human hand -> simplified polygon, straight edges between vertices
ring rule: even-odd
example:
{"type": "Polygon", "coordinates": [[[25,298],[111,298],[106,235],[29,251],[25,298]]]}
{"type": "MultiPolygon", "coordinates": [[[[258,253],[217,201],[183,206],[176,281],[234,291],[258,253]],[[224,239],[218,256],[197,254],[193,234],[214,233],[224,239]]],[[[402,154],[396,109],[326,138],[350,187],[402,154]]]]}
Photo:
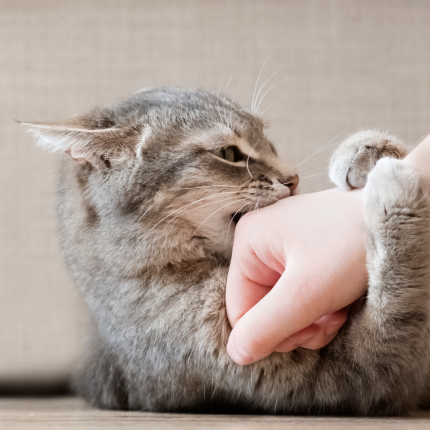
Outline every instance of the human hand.
{"type": "Polygon", "coordinates": [[[265,357],[274,351],[287,352],[299,346],[312,349],[320,348],[332,340],[347,317],[346,307],[362,296],[367,288],[367,279],[365,243],[365,229],[361,191],[343,192],[337,188],[321,192],[291,197],[280,201],[273,205],[248,214],[241,219],[236,228],[232,259],[228,277],[226,297],[228,318],[233,329],[227,347],[228,354],[239,364],[249,364],[265,357]]]}

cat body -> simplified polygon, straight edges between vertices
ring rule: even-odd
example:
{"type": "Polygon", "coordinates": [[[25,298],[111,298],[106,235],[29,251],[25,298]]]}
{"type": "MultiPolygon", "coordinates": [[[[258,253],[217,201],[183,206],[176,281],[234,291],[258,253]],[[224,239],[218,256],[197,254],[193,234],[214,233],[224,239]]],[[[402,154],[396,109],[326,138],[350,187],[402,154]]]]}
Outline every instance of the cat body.
{"type": "Polygon", "coordinates": [[[420,174],[398,161],[381,157],[401,158],[407,153],[401,143],[392,137],[373,132],[362,132],[345,141],[333,156],[330,175],[336,184],[346,189],[365,186],[365,211],[368,222],[367,258],[370,291],[362,308],[353,314],[331,343],[318,351],[300,349],[287,353],[275,353],[251,365],[239,366],[231,360],[225,349],[231,329],[225,311],[225,288],[235,226],[239,215],[271,204],[294,193],[297,183],[297,173],[279,159],[273,146],[264,135],[262,121],[227,98],[207,91],[164,88],[144,91],[112,107],[99,109],[62,123],[28,124],[45,146],[67,153],[62,164],[58,207],[62,248],[70,271],[90,310],[91,329],[85,352],[74,382],[77,392],[95,406],[103,408],[171,412],[335,414],[399,414],[416,407],[425,395],[430,358],[429,343],[430,222],[428,188],[420,174]]]}

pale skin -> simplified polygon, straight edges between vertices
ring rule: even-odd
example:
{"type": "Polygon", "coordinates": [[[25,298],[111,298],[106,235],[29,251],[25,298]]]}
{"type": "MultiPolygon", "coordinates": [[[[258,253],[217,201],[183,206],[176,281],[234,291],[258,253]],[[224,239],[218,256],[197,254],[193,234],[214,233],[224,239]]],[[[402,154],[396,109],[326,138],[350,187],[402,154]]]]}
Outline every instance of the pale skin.
{"type": "MultiPolygon", "coordinates": [[[[330,342],[347,319],[348,307],[363,296],[367,289],[367,272],[365,264],[365,227],[361,190],[345,192],[338,189],[331,189],[321,192],[290,197],[270,206],[248,214],[241,219],[236,228],[232,259],[227,282],[227,312],[230,323],[233,328],[227,346],[228,353],[237,364],[245,365],[260,360],[275,351],[287,352],[299,347],[317,350],[330,342]]],[[[402,161],[426,174],[430,178],[430,135],[402,161]]]]}

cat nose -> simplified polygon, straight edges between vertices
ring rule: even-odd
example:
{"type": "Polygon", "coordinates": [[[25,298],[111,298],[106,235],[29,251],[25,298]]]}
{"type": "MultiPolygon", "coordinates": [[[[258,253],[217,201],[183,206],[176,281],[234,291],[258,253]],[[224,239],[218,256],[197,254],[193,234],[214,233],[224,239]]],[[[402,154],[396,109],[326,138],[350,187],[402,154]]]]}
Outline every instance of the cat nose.
{"type": "Polygon", "coordinates": [[[290,188],[290,192],[293,192],[297,187],[299,183],[299,177],[296,173],[295,175],[289,177],[282,181],[283,184],[289,188],[290,188]]]}

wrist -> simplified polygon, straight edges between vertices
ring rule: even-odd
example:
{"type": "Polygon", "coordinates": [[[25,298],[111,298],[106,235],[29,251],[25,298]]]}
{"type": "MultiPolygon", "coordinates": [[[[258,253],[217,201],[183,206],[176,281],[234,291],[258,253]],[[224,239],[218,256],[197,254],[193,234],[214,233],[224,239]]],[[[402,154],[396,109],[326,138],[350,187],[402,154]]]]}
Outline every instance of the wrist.
{"type": "Polygon", "coordinates": [[[418,170],[424,174],[427,178],[430,184],[430,134],[415,148],[404,158],[403,162],[418,170]]]}

